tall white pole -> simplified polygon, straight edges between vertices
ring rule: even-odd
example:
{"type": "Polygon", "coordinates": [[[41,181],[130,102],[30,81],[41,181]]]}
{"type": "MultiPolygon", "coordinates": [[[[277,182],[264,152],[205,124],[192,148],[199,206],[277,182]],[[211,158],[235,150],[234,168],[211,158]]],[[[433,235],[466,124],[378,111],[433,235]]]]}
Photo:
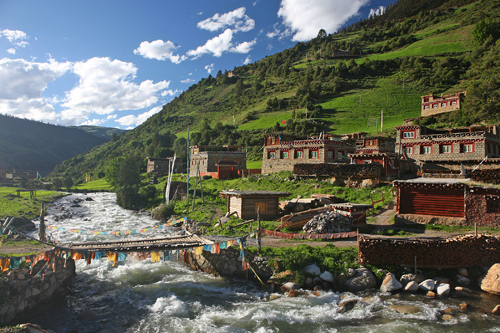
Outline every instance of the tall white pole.
{"type": "Polygon", "coordinates": [[[381,110],[381,132],[383,132],[383,110],[381,110]]]}

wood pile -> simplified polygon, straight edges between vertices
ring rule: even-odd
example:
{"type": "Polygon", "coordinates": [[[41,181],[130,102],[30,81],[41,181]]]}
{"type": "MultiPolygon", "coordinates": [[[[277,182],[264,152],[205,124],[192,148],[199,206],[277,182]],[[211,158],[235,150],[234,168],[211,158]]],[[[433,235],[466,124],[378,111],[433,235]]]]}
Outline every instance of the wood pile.
{"type": "Polygon", "coordinates": [[[337,164],[322,163],[318,164],[296,164],[293,171],[294,175],[301,176],[331,177],[336,177],[344,179],[380,179],[383,168],[382,165],[378,163],[362,164],[337,164]]]}
{"type": "Polygon", "coordinates": [[[500,169],[488,169],[486,170],[476,170],[470,173],[470,178],[475,181],[486,183],[495,184],[500,184],[500,169]]]}
{"type": "Polygon", "coordinates": [[[500,261],[500,241],[497,237],[485,235],[462,235],[451,238],[402,238],[361,236],[359,239],[359,259],[362,264],[370,264],[374,265],[389,264],[411,267],[415,267],[415,259],[417,268],[453,268],[466,267],[489,266],[500,261]]]}

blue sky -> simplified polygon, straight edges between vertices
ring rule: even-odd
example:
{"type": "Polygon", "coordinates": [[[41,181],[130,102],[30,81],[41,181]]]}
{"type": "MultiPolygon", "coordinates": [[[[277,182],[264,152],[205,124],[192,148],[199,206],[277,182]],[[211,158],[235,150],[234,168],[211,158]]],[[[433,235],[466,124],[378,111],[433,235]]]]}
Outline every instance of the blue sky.
{"type": "Polygon", "coordinates": [[[127,129],[136,127],[191,85],[210,75],[255,61],[294,46],[298,41],[307,41],[315,37],[321,28],[332,34],[343,26],[380,11],[395,0],[216,0],[173,0],[85,0],[0,0],[0,113],[62,125],[94,125],[127,129]]]}

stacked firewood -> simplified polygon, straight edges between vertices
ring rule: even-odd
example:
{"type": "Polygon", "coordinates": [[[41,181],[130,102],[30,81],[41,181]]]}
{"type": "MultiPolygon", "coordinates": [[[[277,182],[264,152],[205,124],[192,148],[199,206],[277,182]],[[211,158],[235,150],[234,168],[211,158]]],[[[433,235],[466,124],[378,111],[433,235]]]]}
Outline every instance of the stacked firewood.
{"type": "Polygon", "coordinates": [[[383,169],[382,165],[378,163],[364,164],[336,164],[322,163],[320,164],[295,164],[293,174],[300,176],[320,176],[337,177],[345,179],[353,178],[360,179],[366,179],[370,178],[379,179],[383,169]]]}
{"type": "Polygon", "coordinates": [[[472,180],[485,183],[496,184],[500,184],[500,169],[489,169],[487,170],[476,170],[470,173],[470,176],[472,180]]]}
{"type": "Polygon", "coordinates": [[[363,236],[359,238],[359,258],[362,263],[375,265],[382,264],[389,264],[400,265],[409,267],[434,268],[450,268],[480,266],[486,266],[491,265],[500,261],[500,241],[497,237],[484,235],[461,235],[451,238],[420,238],[410,239],[382,237],[375,238],[363,236]]]}

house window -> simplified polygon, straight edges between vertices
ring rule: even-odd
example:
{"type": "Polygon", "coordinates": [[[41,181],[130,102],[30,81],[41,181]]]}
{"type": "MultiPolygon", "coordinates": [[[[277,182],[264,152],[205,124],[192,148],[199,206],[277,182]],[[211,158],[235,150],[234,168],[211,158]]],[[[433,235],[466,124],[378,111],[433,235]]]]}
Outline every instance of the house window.
{"type": "Polygon", "coordinates": [[[441,148],[441,152],[444,153],[452,153],[452,146],[450,145],[443,145],[441,148]]]}
{"type": "Polygon", "coordinates": [[[312,159],[316,159],[320,156],[318,156],[318,151],[316,150],[311,151],[309,152],[311,160],[312,159]]]}
{"type": "Polygon", "coordinates": [[[447,103],[442,103],[441,105],[442,107],[446,107],[447,105],[447,103]]]}
{"type": "Polygon", "coordinates": [[[438,104],[434,104],[433,103],[432,108],[437,108],[438,106],[438,104]]]}
{"type": "Polygon", "coordinates": [[[333,159],[334,157],[334,152],[330,150],[327,152],[327,158],[329,159],[333,159]]]}
{"type": "Polygon", "coordinates": [[[422,154],[431,154],[432,152],[432,147],[430,146],[423,146],[421,147],[422,149],[422,154]]]}
{"type": "Polygon", "coordinates": [[[268,159],[275,159],[276,155],[277,154],[273,151],[269,151],[271,152],[268,152],[268,159]]]}
{"type": "Polygon", "coordinates": [[[488,197],[487,195],[486,200],[486,212],[489,213],[500,213],[500,202],[499,197],[488,197]]]}
{"type": "Polygon", "coordinates": [[[462,152],[465,153],[472,153],[473,151],[473,144],[463,144],[462,147],[462,152]]]}
{"type": "Polygon", "coordinates": [[[454,106],[458,103],[456,101],[452,101],[451,104],[453,106],[454,106]]]}
{"type": "Polygon", "coordinates": [[[281,154],[281,158],[284,159],[288,159],[289,157],[289,152],[287,151],[282,151],[281,154]]]}
{"type": "Polygon", "coordinates": [[[275,143],[275,139],[276,141],[275,137],[272,137],[271,140],[271,144],[274,145],[275,143]]]}
{"type": "Polygon", "coordinates": [[[300,159],[304,158],[303,157],[303,151],[301,150],[297,151],[295,151],[295,158],[300,159]]]}
{"type": "Polygon", "coordinates": [[[343,152],[342,151],[338,151],[337,159],[338,158],[339,159],[343,159],[343,152]]]}
{"type": "Polygon", "coordinates": [[[413,147],[404,147],[406,154],[413,154],[413,147]]]}
{"type": "Polygon", "coordinates": [[[429,109],[429,105],[425,105],[424,108],[425,110],[429,109]]]}
{"type": "Polygon", "coordinates": [[[415,136],[415,132],[413,131],[409,132],[403,132],[403,138],[414,138],[415,136]]]}

